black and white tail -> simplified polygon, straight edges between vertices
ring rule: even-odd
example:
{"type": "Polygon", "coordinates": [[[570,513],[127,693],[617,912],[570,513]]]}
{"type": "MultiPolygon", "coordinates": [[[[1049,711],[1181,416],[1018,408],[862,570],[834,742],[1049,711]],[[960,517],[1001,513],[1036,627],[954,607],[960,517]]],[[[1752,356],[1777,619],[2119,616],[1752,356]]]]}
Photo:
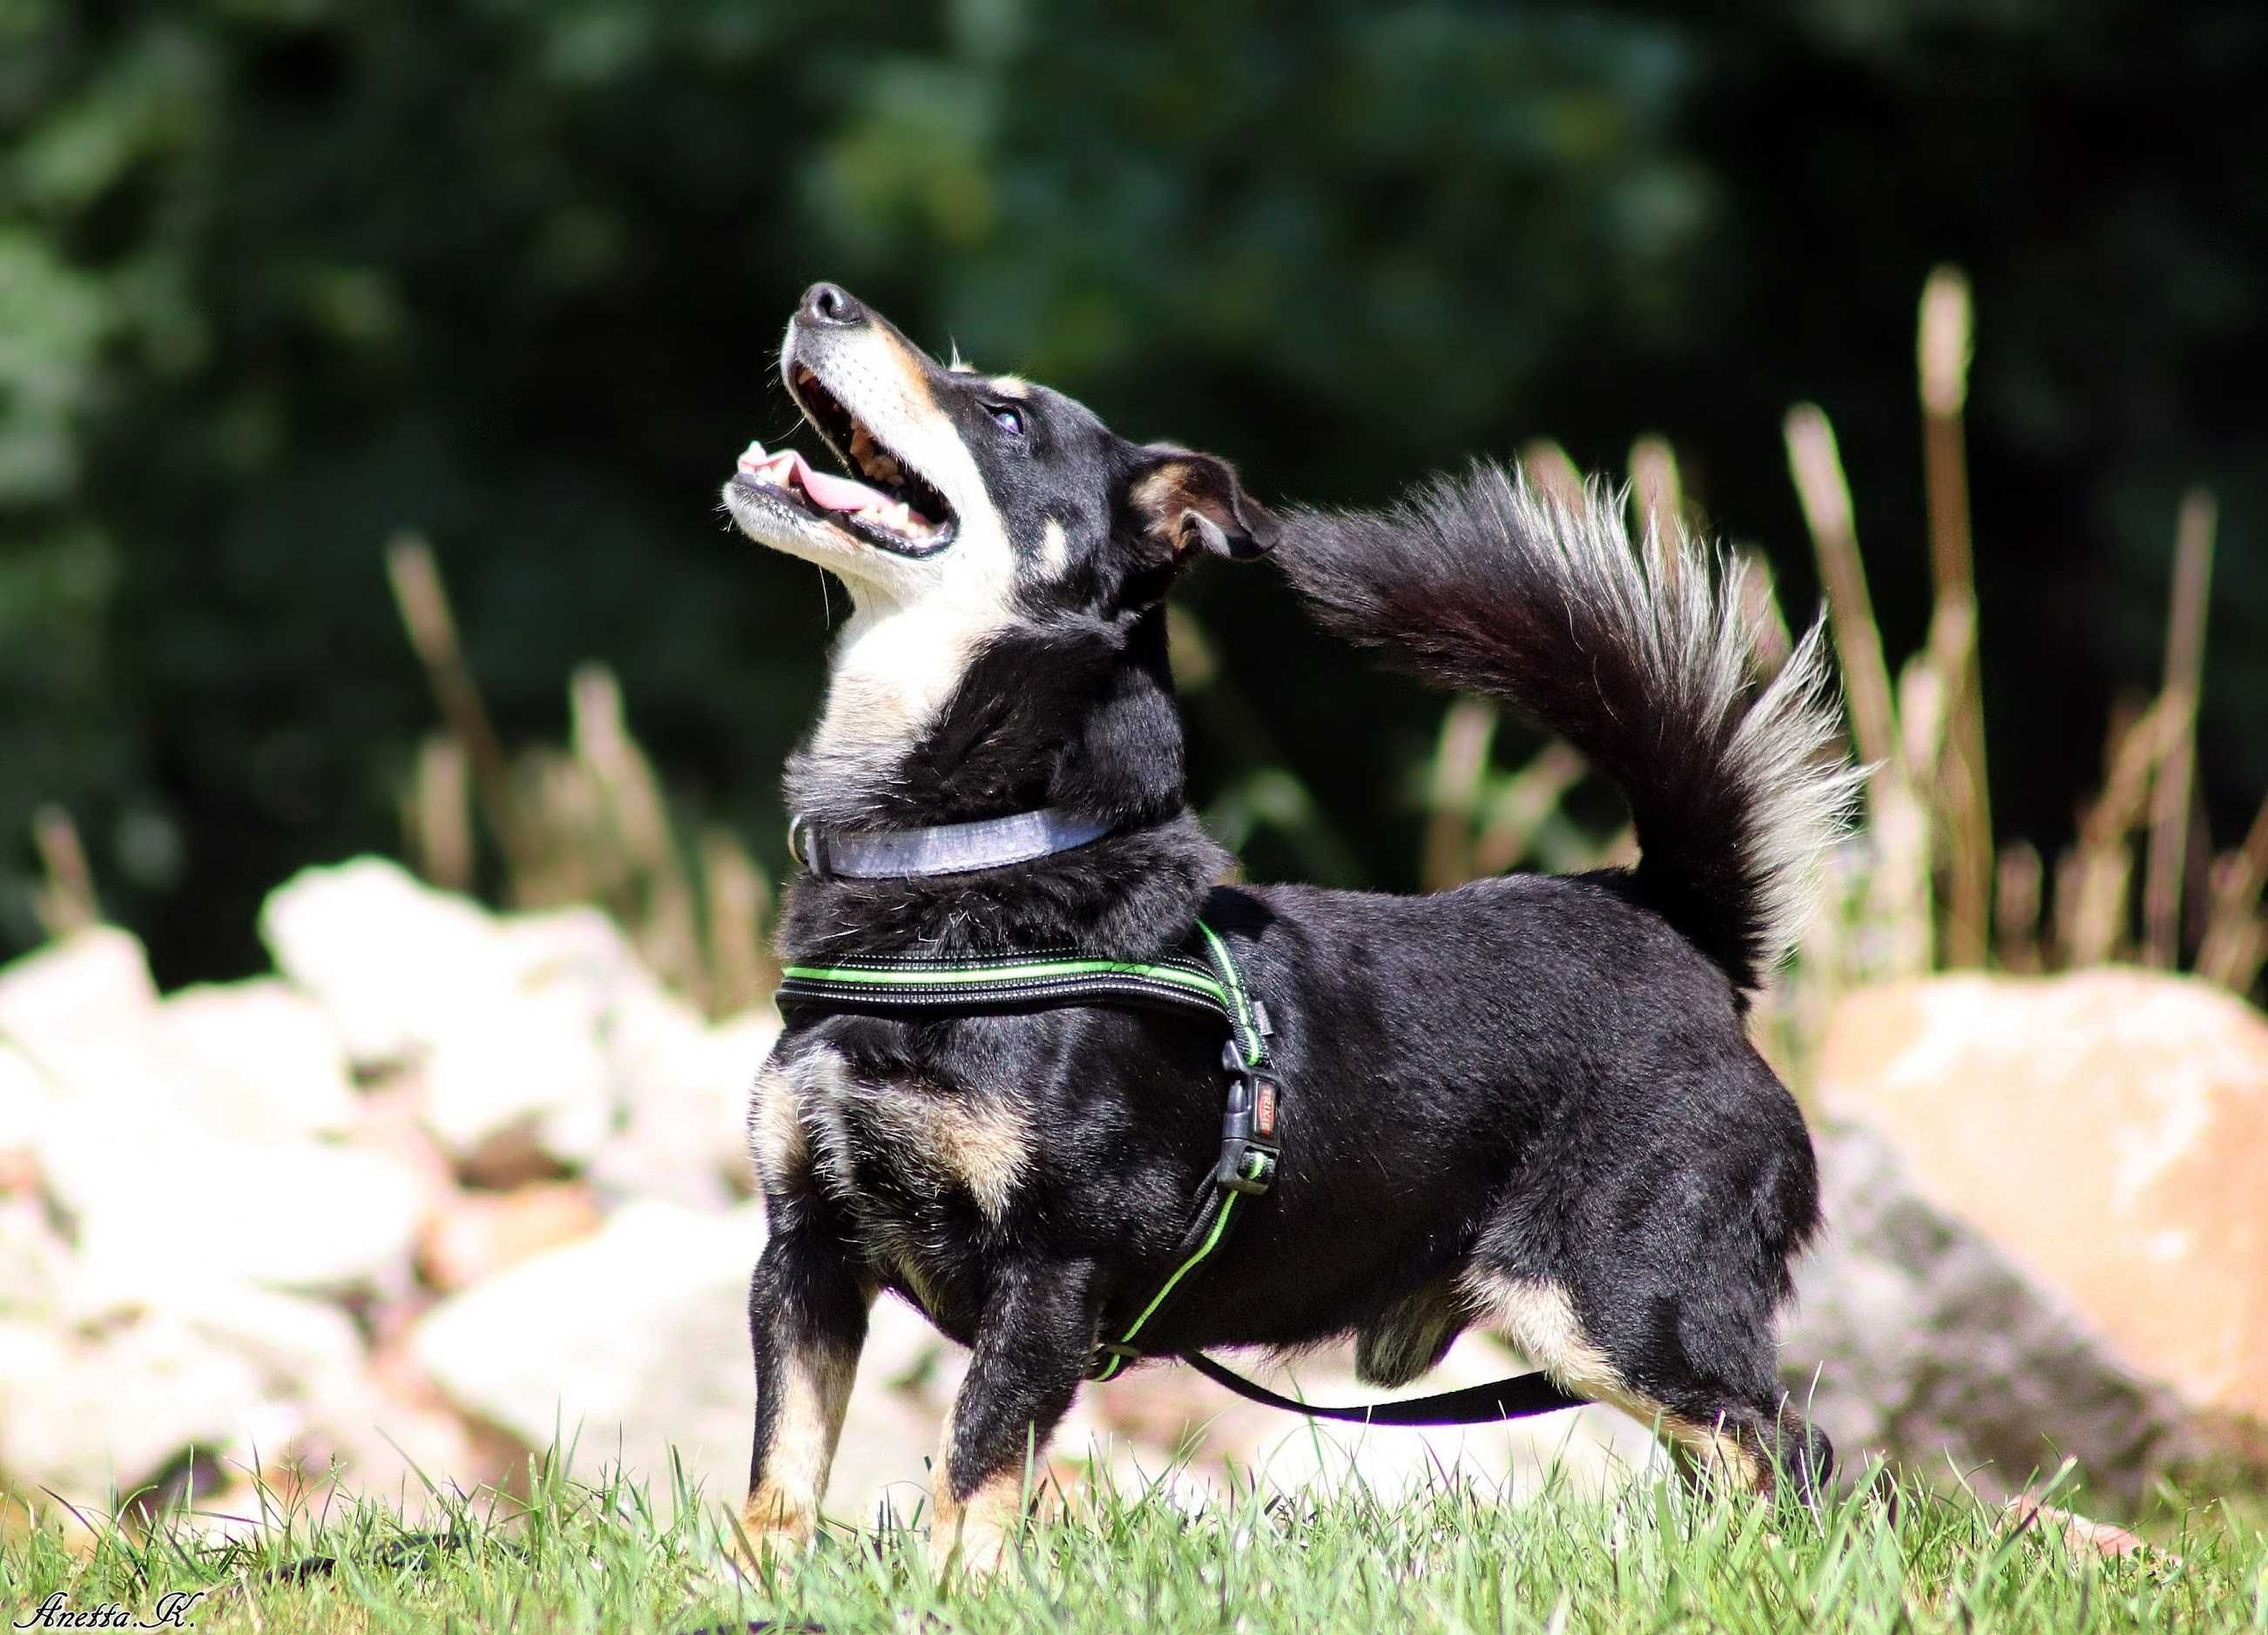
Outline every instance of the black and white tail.
{"type": "Polygon", "coordinates": [[[1771,684],[1756,689],[1741,607],[1739,571],[1682,541],[1629,541],[1617,504],[1594,491],[1572,509],[1543,497],[1499,468],[1478,464],[1462,478],[1435,478],[1385,512],[1294,513],[1276,557],[1328,627],[1437,683],[1498,696],[1564,737],[1620,787],[1630,806],[1641,853],[1634,880],[1642,897],[1748,991],[1756,988],[1786,954],[1811,910],[1822,857],[1842,832],[1860,775],[1843,756],[1837,699],[1817,625],[1771,684]]]}

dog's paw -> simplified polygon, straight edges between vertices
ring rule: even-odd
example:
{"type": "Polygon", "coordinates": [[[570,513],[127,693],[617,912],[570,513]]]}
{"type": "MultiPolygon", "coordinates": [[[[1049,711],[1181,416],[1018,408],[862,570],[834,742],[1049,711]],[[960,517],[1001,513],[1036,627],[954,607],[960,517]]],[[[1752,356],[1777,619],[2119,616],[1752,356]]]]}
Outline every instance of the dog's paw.
{"type": "Polygon", "coordinates": [[[743,1507],[728,1536],[726,1558],[732,1570],[745,1579],[755,1580],[769,1567],[776,1568],[799,1557],[812,1543],[818,1531],[816,1516],[766,1501],[762,1495],[751,1499],[743,1507]]]}
{"type": "Polygon", "coordinates": [[[1001,1573],[1012,1558],[1013,1529],[995,1519],[972,1514],[964,1516],[957,1530],[945,1538],[941,1549],[937,1536],[932,1534],[932,1553],[939,1556],[940,1578],[958,1578],[969,1584],[987,1585],[1001,1573]]]}

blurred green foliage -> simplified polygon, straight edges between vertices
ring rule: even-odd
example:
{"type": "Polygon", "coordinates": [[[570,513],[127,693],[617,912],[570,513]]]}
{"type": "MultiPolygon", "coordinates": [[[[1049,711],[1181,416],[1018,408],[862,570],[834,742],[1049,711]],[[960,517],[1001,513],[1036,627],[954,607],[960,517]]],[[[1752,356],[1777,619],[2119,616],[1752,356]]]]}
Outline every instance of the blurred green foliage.
{"type": "MultiPolygon", "coordinates": [[[[169,979],[247,965],[257,895],[294,865],[395,841],[395,794],[431,710],[386,594],[381,542],[410,526],[435,541],[476,671],[508,735],[558,733],[570,669],[605,659],[686,811],[777,834],[776,768],[816,697],[827,600],[814,575],[722,534],[712,495],[741,443],[790,429],[770,352],[797,291],[816,276],[841,279],[926,341],[1073,390],[1125,431],[1219,448],[1269,497],[1375,501],[1421,470],[1553,433],[1585,464],[1618,471],[1633,433],[1667,433],[1717,527],[1771,551],[1800,610],[1812,596],[1777,429],[1787,401],[1815,397],[1837,418],[1892,649],[1917,643],[1926,607],[1911,359],[1914,300],[1929,265],[1955,260],[1974,277],[1981,326],[1971,413],[1996,813],[2005,830],[2058,837],[2095,770],[2108,699],[2154,681],[2176,495],[2193,481],[2220,490],[2223,535],[2201,751],[2210,814],[2225,840],[2266,786],[2268,410],[2258,390],[2268,195],[2246,167],[2268,144],[2268,16],[2255,4],[1898,0],[1698,8],[1646,5],[876,4],[714,0],[0,0],[0,943],[30,939],[28,813],[59,799],[85,829],[108,909],[145,931],[169,979]]],[[[1438,710],[1337,659],[1262,573],[1221,573],[1193,592],[1252,720],[1353,844],[1340,873],[1406,885],[1418,853],[1406,776],[1438,710]]],[[[1253,740],[1199,726],[1200,792],[1218,788],[1253,740]]],[[[1295,866],[1259,836],[1256,872],[1295,866]]]]}

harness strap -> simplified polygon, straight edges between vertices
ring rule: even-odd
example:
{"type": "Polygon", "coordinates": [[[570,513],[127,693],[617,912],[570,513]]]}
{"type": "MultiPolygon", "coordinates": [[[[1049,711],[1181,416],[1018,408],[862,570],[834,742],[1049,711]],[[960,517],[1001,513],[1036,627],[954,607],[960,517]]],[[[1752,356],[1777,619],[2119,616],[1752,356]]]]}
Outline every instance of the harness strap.
{"type": "MultiPolygon", "coordinates": [[[[1204,1013],[1225,1023],[1229,1035],[1221,1058],[1228,1078],[1219,1159],[1200,1186],[1192,1217],[1172,1253],[1173,1270],[1115,1340],[1098,1343],[1086,1377],[1105,1382],[1145,1356],[1138,1339],[1188,1289],[1195,1273],[1223,1248],[1240,1216],[1240,1200],[1263,1196],[1273,1185],[1280,1154],[1278,1135],[1281,1090],[1267,1047],[1273,1028],[1265,1005],[1250,996],[1225,941],[1200,918],[1198,954],[1146,962],[1096,959],[1071,950],[945,961],[853,957],[828,966],[787,966],[776,998],[781,1011],[975,1013],[1100,1002],[1204,1013]]],[[[1193,1351],[1179,1354],[1197,1373],[1246,1399],[1314,1418],[1381,1425],[1438,1425],[1486,1423],[1546,1412],[1582,1403],[1535,1374],[1418,1399],[1344,1409],[1305,1403],[1269,1390],[1193,1351]]]]}

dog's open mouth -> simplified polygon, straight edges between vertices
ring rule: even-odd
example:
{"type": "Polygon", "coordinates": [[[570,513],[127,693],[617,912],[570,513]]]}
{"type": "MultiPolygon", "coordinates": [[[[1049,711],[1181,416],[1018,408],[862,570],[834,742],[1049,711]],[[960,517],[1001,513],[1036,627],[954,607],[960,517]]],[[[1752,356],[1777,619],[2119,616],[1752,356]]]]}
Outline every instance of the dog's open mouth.
{"type": "Polygon", "coordinates": [[[809,368],[797,364],[789,372],[790,391],[806,417],[845,465],[855,469],[865,481],[821,472],[792,449],[770,453],[755,442],[740,456],[735,482],[771,500],[817,518],[878,549],[903,556],[923,557],[945,549],[953,537],[956,518],[944,497],[913,468],[891,451],[829,393],[809,368]]]}

